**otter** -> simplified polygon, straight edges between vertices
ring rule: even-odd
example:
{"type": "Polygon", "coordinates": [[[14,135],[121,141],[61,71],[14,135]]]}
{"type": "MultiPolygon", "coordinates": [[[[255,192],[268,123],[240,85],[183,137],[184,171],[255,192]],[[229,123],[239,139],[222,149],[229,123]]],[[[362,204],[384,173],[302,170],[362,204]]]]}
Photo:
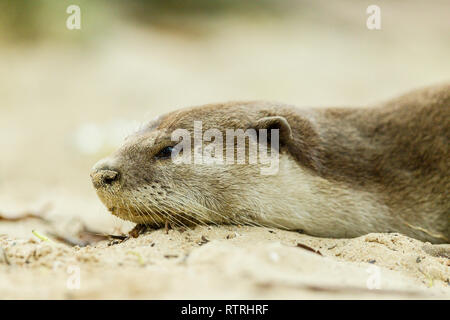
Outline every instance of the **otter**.
{"type": "MultiPolygon", "coordinates": [[[[164,226],[168,222],[172,225],[189,226],[201,224],[241,224],[299,230],[313,236],[339,238],[357,237],[372,232],[397,232],[424,241],[435,243],[448,243],[450,238],[450,83],[416,90],[378,105],[362,107],[302,108],[284,104],[260,101],[219,103],[183,109],[163,115],[128,137],[116,152],[93,167],[91,177],[98,196],[112,214],[140,225],[155,228],[164,226]],[[172,134],[177,129],[193,131],[195,121],[202,121],[202,132],[213,129],[225,134],[226,129],[241,129],[270,130],[268,149],[279,154],[277,174],[261,175],[261,163],[250,164],[247,157],[244,163],[221,165],[175,162],[173,154],[177,141],[173,141],[172,134]],[[279,142],[275,148],[274,138],[277,131],[279,142]]],[[[249,137],[244,145],[233,144],[236,149],[249,146],[249,137]]]]}

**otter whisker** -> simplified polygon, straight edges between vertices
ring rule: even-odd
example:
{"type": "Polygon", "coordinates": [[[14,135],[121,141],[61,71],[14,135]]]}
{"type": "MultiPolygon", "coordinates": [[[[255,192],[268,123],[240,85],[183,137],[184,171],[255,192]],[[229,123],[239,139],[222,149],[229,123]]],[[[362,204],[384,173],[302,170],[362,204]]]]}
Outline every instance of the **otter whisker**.
{"type": "Polygon", "coordinates": [[[192,213],[197,213],[197,215],[201,216],[203,219],[208,220],[208,216],[207,215],[196,212],[193,211],[192,204],[190,203],[186,203],[189,201],[184,201],[184,202],[179,200],[174,197],[175,198],[172,198],[170,202],[165,202],[169,208],[171,208],[172,213],[174,208],[175,209],[179,211],[179,212],[183,214],[183,218],[190,221],[191,222],[195,225],[197,225],[200,223],[204,223],[201,219],[191,220],[186,212],[186,207],[189,208],[189,212],[192,213]]]}
{"type": "MultiPolygon", "coordinates": [[[[148,224],[144,221],[144,217],[145,217],[141,211],[140,211],[138,206],[132,205],[132,207],[134,210],[144,223],[143,223],[146,227],[147,225],[148,224]]],[[[135,200],[136,202],[136,198],[132,198],[135,200]]],[[[141,221],[140,224],[142,224],[141,221]]]]}
{"type": "MultiPolygon", "coordinates": [[[[170,208],[164,208],[166,209],[162,209],[166,214],[167,217],[172,218],[174,219],[185,227],[187,228],[187,226],[183,223],[177,219],[176,218],[172,211],[172,215],[168,212],[165,210],[168,209],[170,210],[170,208]]],[[[154,200],[150,198],[146,197],[146,199],[153,203],[154,206],[156,206],[156,204],[154,200]]]]}
{"type": "MultiPolygon", "coordinates": [[[[144,220],[146,217],[150,217],[150,218],[156,225],[156,221],[153,218],[151,214],[150,215],[146,215],[141,209],[139,206],[137,206],[135,207],[139,214],[141,215],[144,221],[146,220],[144,220]]],[[[140,202],[135,198],[135,200],[138,204],[140,202]]],[[[149,226],[145,221],[144,224],[144,225],[149,226]]]]}
{"type": "MultiPolygon", "coordinates": [[[[217,223],[210,219],[207,215],[203,214],[200,213],[196,211],[190,206],[189,209],[189,213],[192,213],[197,215],[201,217],[195,220],[191,220],[189,217],[188,213],[186,213],[186,202],[183,203],[183,202],[176,199],[173,199],[176,205],[180,207],[176,208],[182,212],[184,212],[183,215],[184,219],[191,221],[194,225],[198,225],[202,224],[206,226],[208,221],[209,222],[218,225],[217,223]],[[204,221],[202,220],[206,220],[206,224],[204,221]]],[[[174,203],[170,205],[174,206],[174,203]]]]}
{"type": "MultiPolygon", "coordinates": [[[[194,202],[188,198],[181,194],[175,191],[172,191],[177,194],[181,197],[183,197],[183,199],[191,205],[195,205],[200,207],[200,209],[203,209],[208,211],[222,218],[224,222],[225,221],[230,221],[230,220],[235,223],[237,222],[231,217],[227,217],[214,210],[208,208],[204,206],[199,202],[198,201],[194,202]]],[[[197,213],[199,212],[195,212],[193,213],[197,213]]]]}
{"type": "Polygon", "coordinates": [[[146,205],[143,201],[138,201],[138,203],[144,207],[150,214],[148,215],[160,228],[160,223],[156,221],[153,217],[154,216],[158,216],[161,221],[165,221],[169,218],[170,218],[168,213],[163,209],[159,208],[158,210],[159,212],[158,212],[152,208],[156,207],[156,203],[147,197],[144,198],[153,203],[153,207],[150,207],[146,205]],[[165,215],[164,216],[160,216],[160,212],[160,211],[164,211],[165,215]]]}
{"type": "MultiPolygon", "coordinates": [[[[208,215],[201,212],[194,208],[192,204],[189,204],[189,211],[188,209],[189,214],[192,214],[197,216],[197,217],[194,223],[197,225],[202,224],[206,226],[206,225],[210,224],[219,225],[218,223],[211,219],[208,215]]],[[[187,213],[183,214],[187,217],[184,218],[188,219],[188,214],[186,209],[182,210],[187,213]]],[[[180,202],[179,206],[183,209],[183,204],[180,200],[180,202]]]]}

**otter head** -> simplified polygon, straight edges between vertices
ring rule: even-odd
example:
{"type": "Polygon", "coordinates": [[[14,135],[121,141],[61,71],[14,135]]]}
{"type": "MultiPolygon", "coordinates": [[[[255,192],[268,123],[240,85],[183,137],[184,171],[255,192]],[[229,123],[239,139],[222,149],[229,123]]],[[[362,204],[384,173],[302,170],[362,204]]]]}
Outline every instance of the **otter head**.
{"type": "Polygon", "coordinates": [[[279,177],[279,175],[289,175],[293,173],[286,169],[291,163],[283,163],[285,156],[277,158],[277,153],[283,154],[287,152],[289,141],[293,140],[291,127],[285,117],[276,114],[273,107],[258,103],[231,103],[219,105],[210,105],[173,112],[165,115],[147,125],[143,129],[128,137],[122,147],[109,157],[98,162],[92,170],[91,179],[99,197],[111,213],[123,219],[143,224],[161,226],[167,221],[176,225],[235,223],[256,223],[256,216],[261,213],[262,207],[271,208],[270,201],[275,197],[281,199],[285,195],[282,186],[289,177],[279,177]],[[250,158],[250,149],[255,140],[260,147],[260,136],[263,129],[267,130],[267,150],[265,162],[250,158]],[[245,134],[244,143],[239,143],[239,137],[229,139],[227,135],[232,131],[245,134]],[[196,149],[196,133],[201,135],[201,150],[196,149]],[[276,163],[275,172],[268,172],[274,159],[281,164],[276,163]],[[239,152],[244,149],[244,159],[238,159],[239,152]],[[189,149],[184,143],[192,143],[189,149]],[[233,154],[229,153],[228,147],[233,149],[233,154]],[[222,163],[217,155],[223,155],[222,163]],[[187,147],[181,150],[180,145],[187,147]],[[199,161],[199,151],[202,157],[199,161]]]}

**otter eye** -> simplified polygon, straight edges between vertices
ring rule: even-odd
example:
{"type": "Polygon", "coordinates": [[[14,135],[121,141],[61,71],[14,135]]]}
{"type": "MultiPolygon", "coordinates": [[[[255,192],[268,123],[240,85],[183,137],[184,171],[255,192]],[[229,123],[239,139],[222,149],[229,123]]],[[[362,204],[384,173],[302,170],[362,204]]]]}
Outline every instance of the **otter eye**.
{"type": "Polygon", "coordinates": [[[165,147],[158,152],[155,157],[159,159],[165,159],[170,158],[173,150],[173,148],[172,146],[169,146],[165,147]]]}

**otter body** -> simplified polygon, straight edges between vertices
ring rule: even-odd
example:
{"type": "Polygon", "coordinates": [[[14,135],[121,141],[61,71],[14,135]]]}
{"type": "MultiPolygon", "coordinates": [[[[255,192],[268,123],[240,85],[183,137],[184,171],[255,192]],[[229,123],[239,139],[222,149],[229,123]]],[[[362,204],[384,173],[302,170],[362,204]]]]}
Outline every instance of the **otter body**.
{"type": "Polygon", "coordinates": [[[449,242],[450,234],[450,84],[418,90],[379,105],[362,108],[303,109],[275,103],[259,102],[233,102],[184,109],[164,115],[127,139],[122,147],[110,157],[95,164],[91,175],[99,197],[113,214],[127,220],[152,226],[162,226],[166,221],[181,225],[204,224],[249,224],[303,231],[307,234],[324,237],[353,237],[372,232],[399,232],[415,238],[436,243],[449,242]],[[202,132],[214,128],[225,135],[226,129],[279,129],[279,161],[277,174],[264,175],[259,172],[263,164],[246,163],[225,165],[175,163],[167,154],[176,143],[170,136],[177,129],[194,130],[194,121],[202,121],[202,132]]]}

